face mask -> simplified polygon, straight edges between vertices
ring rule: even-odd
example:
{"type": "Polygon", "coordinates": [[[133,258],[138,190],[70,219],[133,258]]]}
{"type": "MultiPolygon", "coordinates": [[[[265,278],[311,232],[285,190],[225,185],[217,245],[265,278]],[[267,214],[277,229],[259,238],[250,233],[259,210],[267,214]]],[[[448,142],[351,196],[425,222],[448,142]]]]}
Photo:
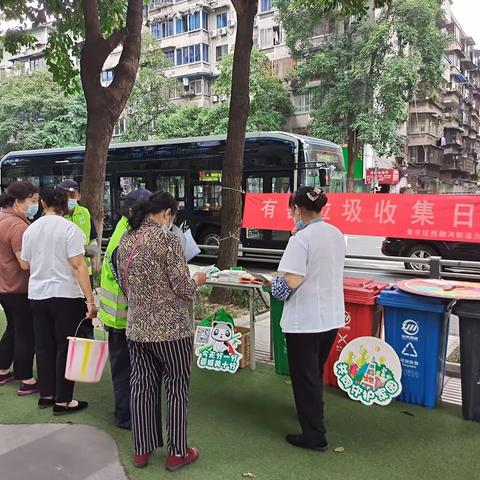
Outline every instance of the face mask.
{"type": "Polygon", "coordinates": [[[299,229],[301,229],[305,226],[302,220],[296,220],[295,223],[296,223],[296,227],[299,229]]]}
{"type": "Polygon", "coordinates": [[[27,218],[33,218],[38,213],[39,207],[38,203],[34,203],[36,204],[31,204],[28,206],[27,213],[27,218]]]}
{"type": "Polygon", "coordinates": [[[78,200],[73,199],[69,199],[71,200],[68,200],[68,209],[73,211],[78,204],[78,200]]]}

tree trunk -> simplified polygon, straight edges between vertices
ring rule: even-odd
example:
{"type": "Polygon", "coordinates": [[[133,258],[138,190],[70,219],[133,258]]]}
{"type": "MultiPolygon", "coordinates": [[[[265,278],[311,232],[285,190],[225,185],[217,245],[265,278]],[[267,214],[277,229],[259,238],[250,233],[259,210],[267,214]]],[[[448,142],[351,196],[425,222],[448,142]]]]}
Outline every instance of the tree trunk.
{"type": "MultiPolygon", "coordinates": [[[[232,0],[237,16],[237,27],[234,52],[230,106],[226,148],[223,165],[222,180],[222,188],[221,241],[218,260],[219,269],[226,269],[237,264],[238,250],[242,219],[242,182],[244,163],[244,153],[246,126],[250,109],[249,88],[250,63],[253,40],[254,18],[257,12],[258,6],[257,0],[232,0]]],[[[228,303],[231,297],[231,291],[217,288],[212,293],[211,300],[215,303],[228,303]]]]}
{"type": "Polygon", "coordinates": [[[348,155],[347,183],[347,192],[354,192],[354,185],[355,179],[354,177],[357,158],[358,150],[355,146],[355,134],[353,130],[349,128],[348,133],[347,149],[348,155]]]}
{"type": "Polygon", "coordinates": [[[90,210],[98,233],[98,238],[101,242],[103,232],[105,175],[108,150],[114,127],[124,109],[134,85],[139,64],[141,45],[141,33],[143,17],[143,0],[129,0],[126,15],[126,27],[113,33],[110,37],[104,39],[101,33],[97,0],[82,0],[85,26],[85,40],[80,59],[82,85],[87,105],[88,116],[86,142],[82,187],[82,198],[86,207],[90,210]],[[114,79],[108,87],[102,87],[100,79],[104,63],[113,50],[120,44],[124,45],[118,65],[114,68],[114,79]]]}

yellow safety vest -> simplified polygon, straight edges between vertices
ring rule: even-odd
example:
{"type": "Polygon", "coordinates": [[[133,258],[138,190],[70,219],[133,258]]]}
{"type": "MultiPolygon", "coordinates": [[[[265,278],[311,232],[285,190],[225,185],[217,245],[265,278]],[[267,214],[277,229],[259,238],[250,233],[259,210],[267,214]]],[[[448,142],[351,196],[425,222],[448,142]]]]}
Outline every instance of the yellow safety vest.
{"type": "Polygon", "coordinates": [[[127,320],[127,302],[111,268],[111,255],[118,246],[122,237],[129,229],[128,221],[126,217],[122,217],[118,223],[108,245],[106,250],[101,272],[101,287],[99,293],[100,306],[99,315],[100,320],[106,325],[112,328],[119,329],[125,329],[127,320]]]}
{"type": "MultiPolygon", "coordinates": [[[[81,229],[84,234],[85,240],[85,245],[88,245],[90,243],[91,229],[91,216],[89,210],[83,206],[77,205],[73,210],[72,214],[68,214],[64,217],[77,225],[81,229]]],[[[89,275],[92,275],[92,270],[91,261],[89,258],[85,258],[85,262],[87,266],[89,275]]]]}

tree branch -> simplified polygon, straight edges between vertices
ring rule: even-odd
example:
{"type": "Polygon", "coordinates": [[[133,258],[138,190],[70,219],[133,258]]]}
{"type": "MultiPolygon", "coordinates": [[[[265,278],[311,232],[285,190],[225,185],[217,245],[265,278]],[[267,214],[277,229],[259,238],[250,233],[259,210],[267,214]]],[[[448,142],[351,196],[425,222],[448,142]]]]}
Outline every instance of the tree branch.
{"type": "Polygon", "coordinates": [[[99,19],[98,0],[82,0],[82,7],[84,19],[85,27],[85,38],[86,42],[95,41],[102,37],[100,23],[99,19]]]}
{"type": "Polygon", "coordinates": [[[118,45],[125,43],[124,42],[128,35],[128,29],[125,27],[115,32],[109,37],[105,40],[105,44],[110,54],[118,45]]]}

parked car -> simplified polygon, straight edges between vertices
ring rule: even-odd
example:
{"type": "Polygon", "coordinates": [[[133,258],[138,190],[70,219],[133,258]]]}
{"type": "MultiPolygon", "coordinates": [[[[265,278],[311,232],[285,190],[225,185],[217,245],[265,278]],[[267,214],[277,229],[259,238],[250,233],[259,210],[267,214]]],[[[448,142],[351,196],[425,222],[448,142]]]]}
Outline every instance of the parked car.
{"type": "MultiPolygon", "coordinates": [[[[409,257],[426,259],[432,256],[438,256],[444,259],[464,261],[473,261],[480,262],[480,245],[476,243],[459,242],[422,240],[395,238],[387,238],[383,241],[382,248],[382,253],[387,256],[409,257]]],[[[429,265],[410,262],[406,262],[405,267],[410,270],[425,271],[429,271],[429,265]]]]}

